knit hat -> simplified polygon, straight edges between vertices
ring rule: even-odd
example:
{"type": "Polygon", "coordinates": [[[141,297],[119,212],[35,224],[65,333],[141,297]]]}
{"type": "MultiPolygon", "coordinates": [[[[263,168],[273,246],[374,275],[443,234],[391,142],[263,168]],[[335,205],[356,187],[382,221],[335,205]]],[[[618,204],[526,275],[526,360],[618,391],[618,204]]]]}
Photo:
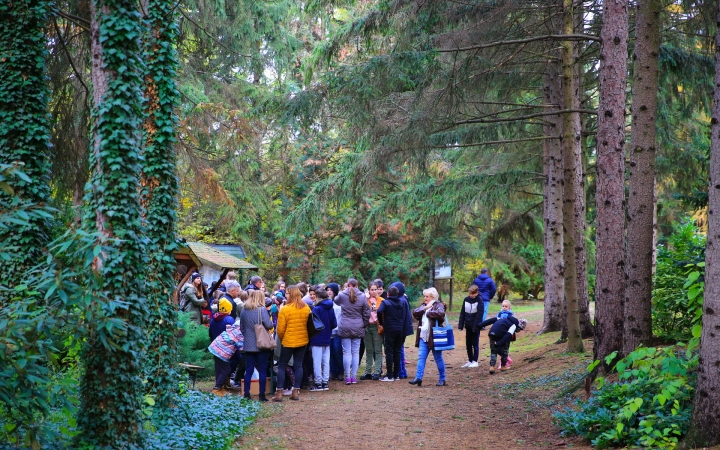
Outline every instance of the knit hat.
{"type": "Polygon", "coordinates": [[[326,288],[330,288],[333,292],[335,297],[336,296],[339,294],[340,286],[336,283],[329,283],[326,288]]]}
{"type": "Polygon", "coordinates": [[[526,328],[527,324],[528,323],[526,319],[518,319],[519,324],[518,328],[521,330],[523,330],[526,328]]]}
{"type": "Polygon", "coordinates": [[[403,283],[399,281],[397,281],[393,283],[388,287],[394,286],[398,289],[399,293],[399,296],[402,297],[405,293],[405,287],[403,283]]]}
{"type": "Polygon", "coordinates": [[[191,276],[191,282],[194,282],[197,278],[201,278],[203,276],[200,273],[196,272],[194,272],[191,276]]]}
{"type": "Polygon", "coordinates": [[[230,301],[224,298],[221,298],[219,302],[218,312],[222,314],[227,314],[231,313],[232,309],[232,305],[231,305],[230,301]]]}

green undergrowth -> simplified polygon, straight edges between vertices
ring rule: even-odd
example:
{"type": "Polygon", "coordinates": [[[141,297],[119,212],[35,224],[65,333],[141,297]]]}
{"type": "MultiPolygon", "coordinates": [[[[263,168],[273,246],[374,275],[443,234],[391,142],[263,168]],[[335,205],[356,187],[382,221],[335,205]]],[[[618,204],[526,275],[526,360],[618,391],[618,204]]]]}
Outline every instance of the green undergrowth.
{"type": "Polygon", "coordinates": [[[213,356],[207,349],[210,344],[208,328],[203,325],[198,325],[190,319],[191,313],[180,313],[179,316],[180,327],[185,329],[186,333],[184,337],[178,339],[178,361],[184,363],[205,367],[204,370],[197,371],[197,379],[206,379],[214,376],[214,363],[213,356]]]}
{"type": "MultiPolygon", "coordinates": [[[[260,408],[260,403],[233,396],[219,397],[214,395],[197,391],[189,391],[179,396],[176,406],[165,410],[154,409],[148,403],[143,411],[147,418],[144,423],[148,435],[147,448],[175,450],[195,449],[200,450],[222,450],[230,448],[235,441],[244,434],[247,428],[254,420],[260,408]]],[[[69,411],[55,411],[42,426],[44,435],[54,437],[54,439],[41,439],[39,449],[55,450],[78,449],[89,449],[93,447],[79,447],[74,440],[79,432],[74,425],[75,421],[69,411]]],[[[15,444],[17,433],[11,434],[0,423],[0,449],[26,449],[22,444],[15,444]]]]}

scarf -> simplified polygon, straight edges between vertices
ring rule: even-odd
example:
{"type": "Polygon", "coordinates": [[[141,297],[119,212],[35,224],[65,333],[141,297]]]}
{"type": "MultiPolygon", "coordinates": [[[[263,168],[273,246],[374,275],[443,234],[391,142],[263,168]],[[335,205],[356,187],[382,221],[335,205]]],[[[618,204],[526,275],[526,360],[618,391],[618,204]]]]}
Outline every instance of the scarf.
{"type": "Polygon", "coordinates": [[[425,342],[428,342],[431,330],[430,320],[427,316],[427,313],[431,308],[436,301],[435,299],[428,304],[424,314],[422,318],[422,322],[420,330],[421,330],[420,335],[421,339],[425,342]]]}
{"type": "Polygon", "coordinates": [[[223,319],[230,314],[227,313],[215,313],[213,316],[213,320],[218,321],[218,322],[223,320],[223,319]]]}

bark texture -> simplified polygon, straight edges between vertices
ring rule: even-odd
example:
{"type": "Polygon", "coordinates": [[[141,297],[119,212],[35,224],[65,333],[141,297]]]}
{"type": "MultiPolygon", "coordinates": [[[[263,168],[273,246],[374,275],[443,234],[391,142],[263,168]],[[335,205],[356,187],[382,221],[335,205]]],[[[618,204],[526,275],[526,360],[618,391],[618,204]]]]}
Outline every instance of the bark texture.
{"type": "Polygon", "coordinates": [[[614,351],[620,351],[622,343],[625,272],[625,210],[624,183],[625,111],[627,75],[628,11],[628,0],[607,0],[603,6],[603,23],[601,34],[599,81],[599,99],[597,145],[596,244],[597,274],[596,280],[595,341],[594,349],[595,359],[601,360],[614,351]]]}
{"type": "MultiPolygon", "coordinates": [[[[562,134],[562,115],[548,116],[544,130],[545,136],[558,138],[544,140],[543,168],[545,177],[543,210],[544,214],[544,246],[545,278],[544,289],[545,293],[543,326],[539,333],[559,331],[563,328],[563,302],[564,298],[563,223],[562,209],[563,203],[563,173],[562,146],[559,138],[562,134]]],[[[544,78],[544,103],[548,112],[561,109],[561,83],[560,68],[558,63],[549,63],[544,78]]]]}
{"type": "MultiPolygon", "coordinates": [[[[708,206],[708,228],[706,248],[706,269],[701,341],[697,379],[691,423],[684,442],[685,446],[690,448],[715,446],[720,443],[720,373],[720,291],[720,75],[720,32],[715,37],[715,85],[711,124],[710,175],[708,206]]],[[[717,19],[720,24],[720,3],[719,1],[717,19]]]]}
{"type": "Polygon", "coordinates": [[[634,350],[639,344],[648,344],[652,337],[651,299],[654,234],[656,137],[656,123],[658,76],[658,58],[660,42],[660,15],[661,5],[659,0],[640,0],[638,4],[636,18],[636,31],[633,78],[632,113],[632,122],[630,148],[630,185],[628,201],[627,260],[627,282],[625,296],[624,314],[625,318],[622,354],[626,355],[634,350]]]}
{"type": "MultiPolygon", "coordinates": [[[[563,114],[563,138],[562,142],[563,152],[564,193],[563,216],[564,240],[563,244],[565,269],[565,297],[568,338],[568,351],[573,352],[582,352],[583,348],[579,322],[576,248],[578,239],[576,225],[576,216],[580,210],[585,210],[577,207],[579,180],[582,176],[581,151],[581,128],[579,112],[563,114]]],[[[579,103],[578,91],[579,85],[575,69],[575,42],[566,40],[562,47],[563,79],[563,105],[566,110],[577,110],[579,103]]],[[[563,27],[564,34],[573,34],[575,25],[573,6],[573,0],[564,0],[563,27]]]]}

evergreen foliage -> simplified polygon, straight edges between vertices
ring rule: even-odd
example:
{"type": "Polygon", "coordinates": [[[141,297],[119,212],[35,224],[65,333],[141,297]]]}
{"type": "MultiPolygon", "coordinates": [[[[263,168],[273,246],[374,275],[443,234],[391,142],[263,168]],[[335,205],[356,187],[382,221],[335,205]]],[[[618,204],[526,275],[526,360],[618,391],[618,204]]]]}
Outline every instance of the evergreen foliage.
{"type": "MultiPolygon", "coordinates": [[[[48,1],[21,0],[0,4],[0,87],[0,160],[21,169],[12,177],[5,180],[6,188],[0,191],[0,199],[13,209],[22,204],[45,205],[50,198],[50,166],[49,161],[50,139],[50,127],[48,113],[49,92],[46,73],[47,52],[45,34],[50,5],[48,1]]],[[[48,234],[52,219],[37,215],[26,217],[27,225],[14,229],[11,235],[0,234],[0,239],[8,246],[14,250],[11,257],[4,261],[3,270],[10,287],[21,284],[24,274],[43,259],[49,239],[48,234]]],[[[9,298],[0,293],[0,309],[6,305],[9,298]]]]}
{"type": "Polygon", "coordinates": [[[143,377],[143,359],[146,343],[144,328],[146,317],[144,293],[147,263],[144,248],[147,244],[142,236],[141,211],[138,188],[141,165],[140,136],[142,112],[142,96],[141,21],[134,2],[129,0],[100,0],[92,2],[94,35],[93,52],[99,59],[93,68],[95,106],[93,110],[93,147],[90,155],[91,179],[87,186],[85,223],[88,228],[98,230],[103,241],[113,241],[101,259],[96,259],[95,267],[103,283],[96,302],[89,306],[90,321],[83,355],[84,373],[81,385],[81,403],[77,424],[82,432],[76,439],[91,446],[137,448],[143,447],[145,431],[138,419],[142,413],[143,377]]]}

